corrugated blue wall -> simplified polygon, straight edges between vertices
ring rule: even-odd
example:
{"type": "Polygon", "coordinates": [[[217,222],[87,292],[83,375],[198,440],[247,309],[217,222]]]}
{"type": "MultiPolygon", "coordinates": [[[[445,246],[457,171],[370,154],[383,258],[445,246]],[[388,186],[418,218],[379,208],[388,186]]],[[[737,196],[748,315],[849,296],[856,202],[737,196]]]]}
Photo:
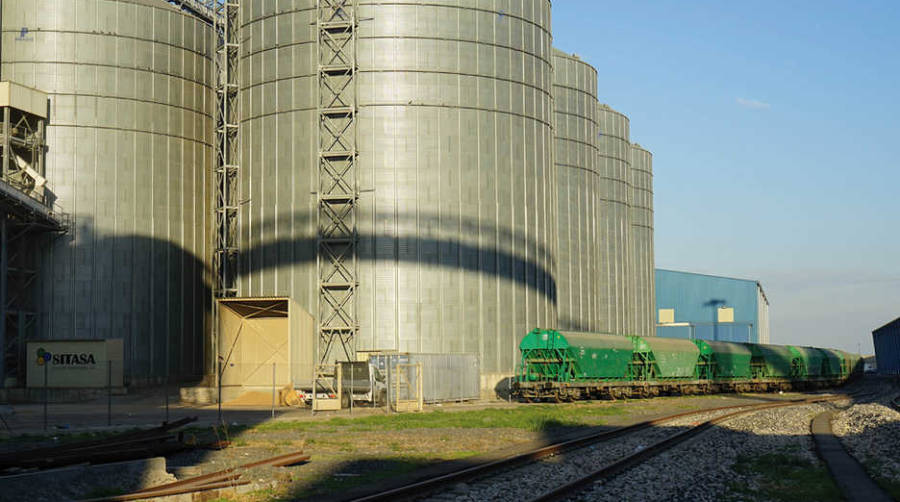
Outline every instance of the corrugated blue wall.
{"type": "Polygon", "coordinates": [[[758,313],[757,304],[758,298],[756,281],[698,274],[660,269],[655,269],[657,317],[659,309],[675,309],[675,323],[690,323],[692,326],[657,326],[657,336],[677,338],[693,337],[703,339],[746,342],[758,342],[758,313]],[[734,308],[734,323],[717,323],[718,308],[723,306],[734,308]]]}
{"type": "Polygon", "coordinates": [[[873,331],[873,339],[875,351],[877,371],[880,374],[900,374],[900,318],[899,318],[873,331]]]}

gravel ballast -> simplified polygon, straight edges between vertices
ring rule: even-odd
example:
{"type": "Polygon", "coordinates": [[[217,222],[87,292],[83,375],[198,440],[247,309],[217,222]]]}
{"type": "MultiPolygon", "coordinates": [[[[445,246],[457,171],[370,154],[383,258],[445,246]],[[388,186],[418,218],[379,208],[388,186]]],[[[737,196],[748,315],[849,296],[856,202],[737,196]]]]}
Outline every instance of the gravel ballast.
{"type": "MultiPolygon", "coordinates": [[[[732,412],[732,410],[702,413],[677,419],[668,423],[625,436],[552,457],[470,483],[457,485],[450,490],[433,496],[427,500],[468,502],[485,500],[491,501],[528,500],[549,489],[565,484],[590,473],[602,466],[611,463],[706,420],[732,412]]],[[[599,494],[587,493],[585,500],[593,500],[599,495],[603,501],[606,491],[613,495],[607,500],[643,500],[668,498],[664,492],[648,492],[645,477],[657,484],[660,477],[659,468],[672,473],[672,478],[678,478],[682,463],[696,460],[674,458],[667,461],[679,464],[678,469],[667,467],[653,467],[644,474],[632,475],[632,471],[614,481],[621,484],[610,491],[601,489],[599,494]]],[[[708,500],[695,496],[688,496],[689,500],[708,500]]],[[[689,485],[693,482],[689,479],[684,479],[689,485]]],[[[691,452],[688,456],[701,456],[691,452]]],[[[708,451],[704,455],[708,460],[708,451]]]]}
{"type": "Polygon", "coordinates": [[[857,404],[836,415],[832,423],[833,433],[840,438],[845,448],[870,471],[870,475],[879,476],[900,483],[900,431],[900,413],[891,407],[890,400],[897,393],[886,393],[874,402],[857,404]]]}

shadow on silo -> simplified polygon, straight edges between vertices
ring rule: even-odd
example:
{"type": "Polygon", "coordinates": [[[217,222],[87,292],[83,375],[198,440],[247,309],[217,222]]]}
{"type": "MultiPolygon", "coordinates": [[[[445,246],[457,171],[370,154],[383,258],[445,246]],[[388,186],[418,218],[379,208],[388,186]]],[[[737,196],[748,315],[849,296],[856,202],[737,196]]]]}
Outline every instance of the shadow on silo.
{"type": "MultiPolygon", "coordinates": [[[[365,244],[387,240],[392,243],[390,258],[381,257],[374,249],[358,251],[360,261],[372,261],[420,264],[451,269],[460,269],[503,279],[526,287],[542,295],[555,304],[557,300],[557,285],[552,273],[543,263],[552,263],[554,256],[550,249],[532,239],[526,240],[508,228],[495,226],[469,218],[455,219],[445,224],[446,218],[422,213],[400,215],[384,213],[375,215],[375,220],[395,222],[399,228],[408,229],[428,228],[433,232],[463,235],[486,235],[522,248],[515,253],[492,246],[481,246],[451,238],[390,235],[363,232],[359,234],[359,247],[363,248],[365,244]],[[525,258],[526,252],[534,254],[540,259],[525,258]],[[401,249],[409,249],[415,252],[400,252],[401,249]]],[[[291,265],[316,263],[316,237],[279,237],[275,230],[279,228],[314,228],[315,216],[308,213],[294,213],[264,220],[253,228],[253,238],[265,242],[240,251],[240,272],[242,276],[291,265]]]]}
{"type": "MultiPolygon", "coordinates": [[[[205,346],[204,328],[211,310],[210,271],[205,261],[177,243],[160,237],[132,234],[110,235],[98,229],[90,217],[79,216],[66,234],[54,237],[44,236],[40,285],[35,293],[43,306],[38,332],[41,338],[62,339],[70,338],[87,339],[123,338],[126,385],[144,385],[193,381],[202,378],[205,346]]],[[[201,232],[204,246],[207,236],[201,232]]]]}

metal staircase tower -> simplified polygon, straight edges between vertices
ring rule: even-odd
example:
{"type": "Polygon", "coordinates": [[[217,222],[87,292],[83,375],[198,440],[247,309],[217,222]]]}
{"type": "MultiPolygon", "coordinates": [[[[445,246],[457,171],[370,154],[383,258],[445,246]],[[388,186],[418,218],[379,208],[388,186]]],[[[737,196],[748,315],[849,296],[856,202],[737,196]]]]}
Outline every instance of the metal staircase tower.
{"type": "Polygon", "coordinates": [[[215,216],[213,260],[215,298],[236,296],[236,280],[238,269],[237,218],[239,195],[240,149],[239,145],[238,68],[240,41],[239,0],[215,1],[217,42],[216,58],[217,84],[216,162],[215,169],[215,216]]]}
{"type": "Polygon", "coordinates": [[[316,348],[318,363],[327,363],[342,356],[349,360],[355,360],[355,341],[358,330],[357,306],[358,268],[358,241],[357,218],[359,193],[357,175],[356,124],[357,102],[357,64],[356,55],[357,35],[356,0],[317,0],[318,54],[318,199],[317,222],[318,334],[316,348]]]}

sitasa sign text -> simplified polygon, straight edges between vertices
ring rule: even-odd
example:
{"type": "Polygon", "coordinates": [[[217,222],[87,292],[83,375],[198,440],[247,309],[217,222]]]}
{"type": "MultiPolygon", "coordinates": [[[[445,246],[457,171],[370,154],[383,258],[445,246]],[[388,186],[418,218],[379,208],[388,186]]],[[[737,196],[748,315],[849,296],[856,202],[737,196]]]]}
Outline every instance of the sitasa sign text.
{"type": "Polygon", "coordinates": [[[95,365],[96,361],[93,353],[52,353],[40,347],[37,351],[37,364],[40,366],[47,364],[51,364],[55,366],[80,366],[95,365]]]}

